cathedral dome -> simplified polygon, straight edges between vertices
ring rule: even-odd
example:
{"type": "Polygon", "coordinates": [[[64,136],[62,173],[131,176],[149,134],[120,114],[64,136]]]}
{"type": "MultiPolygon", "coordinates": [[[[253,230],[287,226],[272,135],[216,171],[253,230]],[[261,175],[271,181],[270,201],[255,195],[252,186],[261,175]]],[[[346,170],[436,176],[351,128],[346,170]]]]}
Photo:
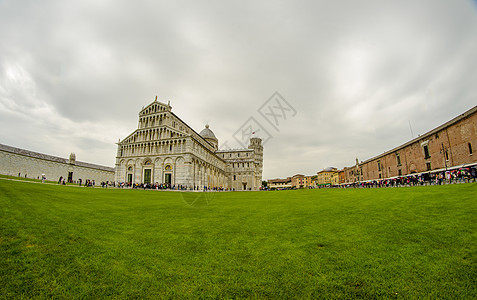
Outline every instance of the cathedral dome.
{"type": "Polygon", "coordinates": [[[207,124],[203,130],[199,133],[203,138],[213,146],[216,151],[218,148],[218,140],[212,130],[209,129],[209,125],[207,124]]]}
{"type": "Polygon", "coordinates": [[[208,138],[217,139],[215,135],[212,130],[209,129],[209,125],[207,124],[203,130],[199,133],[203,138],[208,139],[208,138]]]}

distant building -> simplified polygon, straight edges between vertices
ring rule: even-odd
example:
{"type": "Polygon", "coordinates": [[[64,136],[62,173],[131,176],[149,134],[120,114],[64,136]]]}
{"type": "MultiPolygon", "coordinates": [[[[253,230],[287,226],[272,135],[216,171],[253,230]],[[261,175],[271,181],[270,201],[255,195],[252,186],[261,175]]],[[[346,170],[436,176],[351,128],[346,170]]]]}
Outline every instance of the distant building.
{"type": "Polygon", "coordinates": [[[345,175],[345,171],[346,170],[342,169],[338,171],[338,180],[339,184],[345,183],[345,179],[346,179],[345,175]]]}
{"type": "Polygon", "coordinates": [[[477,147],[477,106],[476,106],[442,125],[410,141],[391,150],[362,162],[357,159],[354,166],[344,168],[343,171],[346,183],[350,183],[369,180],[377,180],[385,178],[389,178],[411,174],[442,171],[471,166],[477,164],[477,157],[475,151],[477,147]]]}
{"type": "Polygon", "coordinates": [[[261,186],[263,162],[263,148],[261,138],[251,137],[248,149],[226,150],[218,150],[218,140],[207,124],[202,131],[198,133],[173,113],[171,105],[158,102],[157,99],[139,112],[138,128],[118,143],[115,179],[118,182],[154,184],[154,183],[181,186],[189,189],[218,188],[223,188],[235,190],[257,190],[261,186]]]}
{"type": "Polygon", "coordinates": [[[314,176],[306,176],[301,174],[297,174],[291,177],[291,183],[292,187],[299,188],[306,188],[312,186],[316,185],[315,184],[314,176]]]}
{"type": "Polygon", "coordinates": [[[271,179],[267,181],[267,187],[270,189],[288,189],[292,187],[291,181],[291,177],[288,177],[284,179],[278,179],[280,178],[275,179],[271,179]]]}
{"type": "Polygon", "coordinates": [[[337,169],[337,168],[332,167],[328,167],[321,171],[317,172],[317,176],[316,181],[317,185],[335,185],[339,184],[339,173],[337,169]]]}
{"type": "Polygon", "coordinates": [[[311,175],[309,176],[305,176],[304,179],[305,185],[303,186],[308,187],[312,187],[316,186],[316,175],[311,175]]]}
{"type": "Polygon", "coordinates": [[[302,174],[297,174],[291,177],[291,183],[292,187],[299,188],[304,187],[304,177],[306,177],[302,174]]]}

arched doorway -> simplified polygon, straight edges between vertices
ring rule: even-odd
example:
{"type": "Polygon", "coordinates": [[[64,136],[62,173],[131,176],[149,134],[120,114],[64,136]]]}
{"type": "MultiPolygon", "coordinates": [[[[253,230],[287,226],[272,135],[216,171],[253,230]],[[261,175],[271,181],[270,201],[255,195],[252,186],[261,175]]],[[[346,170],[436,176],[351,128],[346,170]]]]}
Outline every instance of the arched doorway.
{"type": "Polygon", "coordinates": [[[132,183],[133,175],[133,167],[131,166],[129,166],[127,170],[126,179],[125,181],[128,183],[132,183]]]}
{"type": "Polygon", "coordinates": [[[164,169],[164,183],[167,184],[171,185],[172,183],[172,174],[173,170],[171,165],[169,164],[167,164],[164,169]]]}
{"type": "Polygon", "coordinates": [[[144,164],[143,173],[143,183],[146,184],[151,184],[152,178],[152,168],[153,168],[151,160],[146,160],[144,164]]]}

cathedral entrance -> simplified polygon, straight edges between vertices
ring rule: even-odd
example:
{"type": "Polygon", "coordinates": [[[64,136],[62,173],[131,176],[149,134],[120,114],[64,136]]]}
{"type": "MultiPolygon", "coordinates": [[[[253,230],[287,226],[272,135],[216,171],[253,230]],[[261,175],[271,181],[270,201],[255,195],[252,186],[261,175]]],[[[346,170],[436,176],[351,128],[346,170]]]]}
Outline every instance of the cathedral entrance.
{"type": "Polygon", "coordinates": [[[243,183],[243,190],[246,190],[247,183],[243,182],[242,185],[243,183]]]}
{"type": "Polygon", "coordinates": [[[132,166],[129,166],[127,170],[127,180],[126,182],[128,183],[132,183],[133,176],[132,172],[133,174],[133,170],[132,166]]]}
{"type": "Polygon", "coordinates": [[[172,178],[171,173],[167,173],[165,174],[164,183],[167,184],[172,184],[172,180],[171,180],[172,178]]]}
{"type": "Polygon", "coordinates": [[[151,182],[151,169],[144,169],[144,180],[143,180],[145,184],[150,184],[151,182]]]}

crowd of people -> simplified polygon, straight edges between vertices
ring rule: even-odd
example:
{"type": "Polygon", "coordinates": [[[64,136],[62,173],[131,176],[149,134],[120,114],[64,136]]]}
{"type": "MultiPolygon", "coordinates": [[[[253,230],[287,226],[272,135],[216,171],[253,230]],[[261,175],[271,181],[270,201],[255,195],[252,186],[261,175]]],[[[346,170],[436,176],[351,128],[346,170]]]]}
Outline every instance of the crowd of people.
{"type": "MultiPolygon", "coordinates": [[[[60,176],[58,180],[58,184],[66,185],[67,182],[76,184],[77,183],[81,188],[81,186],[88,187],[95,187],[96,183],[95,184],[95,180],[86,179],[83,186],[83,181],[80,177],[79,179],[75,181],[71,180],[67,180],[62,176],[60,176]]],[[[104,188],[108,186],[110,184],[109,181],[105,181],[107,182],[101,182],[101,186],[104,188]]]]}
{"type": "MultiPolygon", "coordinates": [[[[113,181],[102,181],[100,184],[102,188],[115,187],[120,188],[143,189],[166,190],[171,190],[194,191],[228,191],[233,189],[226,189],[221,187],[195,186],[190,186],[170,184],[158,183],[150,184],[152,183],[137,183],[125,182],[117,183],[113,181]]],[[[95,180],[86,179],[83,184],[83,179],[79,179],[75,181],[68,181],[71,183],[75,183],[80,186],[89,187],[95,187],[96,185],[95,180]]],[[[66,185],[67,181],[63,176],[60,176],[57,183],[62,185],[66,185]]]]}
{"type": "Polygon", "coordinates": [[[228,191],[232,190],[221,187],[195,186],[187,186],[178,184],[178,185],[167,183],[169,184],[161,183],[153,183],[155,184],[150,183],[144,184],[146,183],[132,183],[122,182],[117,185],[118,188],[146,189],[163,190],[168,190],[191,191],[228,191]]]}
{"type": "Polygon", "coordinates": [[[472,182],[477,182],[477,171],[475,166],[471,167],[457,169],[445,171],[420,173],[421,174],[412,174],[405,176],[400,176],[392,178],[374,180],[370,180],[345,184],[336,185],[331,188],[367,188],[390,187],[415,186],[432,185],[437,185],[472,182]]]}
{"type": "MultiPolygon", "coordinates": [[[[307,188],[371,188],[394,187],[414,186],[435,185],[439,185],[461,183],[477,182],[477,166],[473,166],[443,171],[432,171],[416,174],[411,174],[403,176],[398,176],[389,178],[361,181],[350,183],[346,183],[334,185],[311,186],[307,188]]],[[[101,188],[115,187],[120,188],[142,189],[165,190],[192,191],[235,191],[235,189],[231,188],[200,186],[190,186],[160,183],[130,183],[124,182],[118,183],[111,181],[101,181],[101,188]]],[[[71,183],[76,183],[80,186],[89,187],[95,187],[95,180],[86,179],[83,184],[82,178],[75,181],[68,181],[71,183]]],[[[58,184],[65,185],[67,181],[61,175],[58,180],[58,184]]],[[[44,183],[46,179],[45,174],[42,174],[41,178],[44,183]]],[[[260,190],[270,190],[266,187],[261,187],[260,190]]],[[[295,189],[292,187],[286,189],[295,189]]]]}
{"type": "MultiPolygon", "coordinates": [[[[415,186],[434,185],[440,185],[462,183],[477,182],[477,166],[470,166],[472,167],[467,167],[441,171],[431,171],[422,173],[405,175],[388,178],[360,181],[349,183],[343,183],[335,185],[329,184],[307,186],[308,189],[335,188],[370,188],[393,187],[415,186]]],[[[259,190],[290,190],[299,189],[296,187],[290,186],[288,187],[273,188],[263,187],[259,190]]]]}

